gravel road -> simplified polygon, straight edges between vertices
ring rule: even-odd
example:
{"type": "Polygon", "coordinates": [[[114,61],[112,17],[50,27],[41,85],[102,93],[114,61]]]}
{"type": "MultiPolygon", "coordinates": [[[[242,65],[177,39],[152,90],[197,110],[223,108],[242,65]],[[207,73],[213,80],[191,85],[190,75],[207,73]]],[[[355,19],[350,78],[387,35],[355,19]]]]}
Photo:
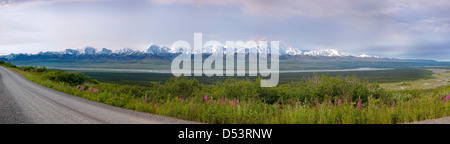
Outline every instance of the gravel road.
{"type": "Polygon", "coordinates": [[[162,124],[195,123],[198,122],[187,121],[153,114],[134,111],[108,105],[84,99],[53,90],[39,85],[27,79],[21,75],[11,70],[0,66],[0,124],[143,124],[162,124]]]}
{"type": "Polygon", "coordinates": [[[450,117],[442,117],[444,118],[433,119],[421,121],[413,122],[407,124],[450,124],[450,117]]]}

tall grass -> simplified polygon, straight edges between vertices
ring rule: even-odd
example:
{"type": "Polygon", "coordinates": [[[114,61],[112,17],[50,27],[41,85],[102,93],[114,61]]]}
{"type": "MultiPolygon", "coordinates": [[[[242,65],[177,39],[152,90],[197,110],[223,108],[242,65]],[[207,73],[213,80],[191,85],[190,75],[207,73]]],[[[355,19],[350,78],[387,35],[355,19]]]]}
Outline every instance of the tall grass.
{"type": "Polygon", "coordinates": [[[173,78],[164,83],[152,83],[150,87],[97,83],[86,81],[78,85],[49,79],[47,75],[52,74],[51,70],[44,72],[28,71],[12,68],[31,80],[45,86],[62,92],[111,105],[144,112],[148,112],[190,120],[209,123],[230,124],[242,123],[251,124],[280,124],[295,123],[318,124],[329,124],[402,123],[442,117],[450,115],[450,85],[430,90],[391,91],[381,88],[378,84],[358,79],[357,77],[343,76],[330,77],[326,76],[316,76],[300,81],[296,81],[273,88],[261,88],[258,80],[246,80],[230,79],[206,85],[201,83],[194,79],[183,77],[173,78]]]}

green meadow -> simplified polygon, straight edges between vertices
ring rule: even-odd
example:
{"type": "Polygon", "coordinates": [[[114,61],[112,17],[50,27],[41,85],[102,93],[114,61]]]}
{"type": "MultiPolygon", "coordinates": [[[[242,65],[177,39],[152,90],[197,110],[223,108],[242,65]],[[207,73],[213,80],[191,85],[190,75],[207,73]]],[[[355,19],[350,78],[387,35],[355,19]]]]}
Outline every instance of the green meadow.
{"type": "Polygon", "coordinates": [[[155,75],[132,73],[101,72],[97,71],[91,72],[70,72],[47,69],[43,67],[19,67],[2,61],[1,65],[12,69],[39,84],[68,94],[119,107],[207,123],[232,124],[294,124],[298,123],[317,124],[354,124],[403,123],[450,116],[450,86],[444,85],[422,89],[392,89],[379,85],[391,83],[428,80],[437,78],[433,71],[425,68],[400,68],[383,71],[320,73],[290,73],[281,77],[282,81],[277,87],[267,88],[260,87],[260,77],[249,77],[220,79],[195,77],[173,77],[169,75],[155,75]]]}
{"type": "MultiPolygon", "coordinates": [[[[360,78],[367,78],[368,81],[372,82],[385,83],[396,82],[409,81],[413,81],[421,79],[427,79],[432,78],[432,73],[430,70],[418,68],[396,68],[391,70],[367,71],[358,71],[336,72],[304,72],[284,73],[280,73],[280,84],[286,84],[292,81],[301,81],[306,78],[311,77],[315,74],[318,75],[337,76],[341,75],[345,76],[350,75],[350,76],[354,75],[360,78]]],[[[98,71],[98,70],[72,70],[68,72],[82,73],[94,79],[96,79],[102,82],[111,83],[123,84],[130,85],[147,85],[151,82],[163,83],[173,77],[173,74],[161,73],[153,73],[131,72],[98,71]]],[[[218,77],[216,76],[210,77],[205,76],[199,77],[192,77],[202,83],[207,84],[212,84],[218,81],[224,81],[229,78],[242,79],[247,79],[254,80],[258,78],[257,76],[251,77],[247,76],[243,77],[218,77]]]]}

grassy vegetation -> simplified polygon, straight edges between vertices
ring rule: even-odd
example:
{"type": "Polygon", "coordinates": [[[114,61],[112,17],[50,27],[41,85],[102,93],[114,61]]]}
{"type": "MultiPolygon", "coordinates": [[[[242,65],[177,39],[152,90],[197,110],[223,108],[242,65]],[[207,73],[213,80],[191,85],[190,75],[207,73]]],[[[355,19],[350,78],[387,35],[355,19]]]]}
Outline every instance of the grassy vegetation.
{"type": "MultiPolygon", "coordinates": [[[[47,70],[42,72],[34,71],[24,71],[3,62],[2,66],[8,66],[33,81],[50,88],[84,98],[120,107],[136,110],[209,123],[260,123],[265,124],[282,123],[342,124],[353,123],[359,124],[368,123],[401,123],[436,118],[450,115],[450,86],[443,86],[435,89],[394,91],[381,88],[378,84],[359,79],[355,76],[336,76],[314,75],[299,81],[294,81],[272,88],[260,88],[259,79],[228,79],[224,81],[217,81],[212,84],[203,84],[197,80],[184,77],[172,78],[164,83],[151,82],[146,86],[137,86],[102,83],[94,83],[87,79],[80,85],[74,85],[70,82],[53,79],[49,79],[48,75],[53,75],[54,70],[47,70]]],[[[60,72],[64,75],[70,74],[67,72],[60,72]]]]}
{"type": "Polygon", "coordinates": [[[147,61],[143,62],[137,61],[86,61],[53,61],[49,60],[51,61],[14,61],[14,64],[20,66],[38,66],[59,67],[81,68],[94,68],[115,69],[147,69],[166,70],[170,70],[171,62],[172,61],[147,61]]]}
{"type": "MultiPolygon", "coordinates": [[[[409,67],[434,66],[450,66],[450,62],[417,62],[409,61],[411,62],[393,61],[354,61],[336,60],[314,61],[301,61],[280,60],[280,70],[296,70],[339,69],[350,69],[367,67],[374,68],[386,68],[409,67]]],[[[170,70],[171,61],[71,61],[51,60],[46,61],[14,61],[14,64],[20,66],[38,66],[59,67],[82,68],[94,68],[117,69],[141,69],[164,70],[170,70]]]]}
{"type": "Polygon", "coordinates": [[[445,68],[441,67],[434,67],[426,69],[431,72],[432,72],[432,76],[427,76],[417,80],[408,80],[397,82],[382,83],[381,86],[386,88],[393,89],[429,89],[441,86],[447,85],[449,84],[450,74],[450,69],[445,68]]]}
{"type": "MultiPolygon", "coordinates": [[[[412,81],[432,77],[432,72],[426,69],[414,68],[397,68],[392,70],[372,71],[359,71],[337,72],[323,72],[315,73],[311,72],[293,73],[280,73],[280,84],[286,84],[292,81],[301,81],[306,78],[314,76],[314,74],[319,75],[335,76],[344,75],[353,75],[362,78],[367,78],[369,82],[386,83],[398,82],[407,81],[412,81]]],[[[122,72],[104,71],[70,71],[81,73],[105,83],[114,83],[128,85],[138,85],[149,86],[150,82],[154,82],[163,83],[173,77],[173,74],[155,73],[122,72]]],[[[204,76],[202,77],[194,77],[200,82],[206,84],[212,84],[218,81],[224,81],[231,77],[208,77],[204,76]]],[[[230,78],[243,79],[247,79],[254,80],[258,77],[232,77],[230,78]]]]}
{"type": "Polygon", "coordinates": [[[96,80],[92,80],[87,76],[80,73],[70,73],[60,70],[49,70],[45,67],[24,66],[19,67],[12,65],[13,64],[3,62],[4,65],[12,68],[16,68],[17,69],[25,72],[42,73],[44,78],[48,79],[52,81],[61,82],[65,84],[72,85],[81,85],[85,83],[86,82],[91,82],[95,84],[96,84],[100,83],[96,80]]]}

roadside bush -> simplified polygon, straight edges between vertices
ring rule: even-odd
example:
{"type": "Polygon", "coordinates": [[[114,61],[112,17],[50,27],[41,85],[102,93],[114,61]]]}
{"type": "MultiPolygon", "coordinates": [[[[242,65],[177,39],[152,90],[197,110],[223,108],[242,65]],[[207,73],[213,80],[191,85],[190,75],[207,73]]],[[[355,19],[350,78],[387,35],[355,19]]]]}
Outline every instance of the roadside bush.
{"type": "Polygon", "coordinates": [[[138,86],[122,85],[124,86],[119,86],[118,89],[121,94],[124,94],[129,95],[133,97],[143,97],[145,94],[145,90],[147,90],[143,87],[138,86]]]}
{"type": "Polygon", "coordinates": [[[370,83],[366,80],[360,80],[355,76],[345,76],[329,77],[324,75],[320,76],[316,76],[306,79],[302,81],[291,82],[290,84],[283,85],[274,88],[276,94],[277,93],[278,97],[285,101],[291,99],[302,101],[316,99],[320,102],[324,100],[345,99],[352,101],[358,101],[360,97],[362,102],[368,102],[368,98],[371,96],[377,99],[386,96],[385,90],[381,88],[378,84],[374,83],[370,83]]]}
{"type": "Polygon", "coordinates": [[[7,67],[16,68],[16,65],[13,64],[9,62],[1,61],[0,60],[0,65],[6,66],[7,67]]]}
{"type": "Polygon", "coordinates": [[[208,85],[205,87],[209,88],[205,91],[212,95],[222,97],[232,98],[246,100],[255,98],[263,96],[265,96],[265,92],[263,88],[260,87],[260,79],[257,79],[254,81],[246,79],[244,80],[239,80],[234,78],[230,78],[222,82],[220,81],[219,81],[212,85],[208,85]]]}
{"type": "Polygon", "coordinates": [[[20,66],[22,67],[18,67],[18,69],[28,72],[32,72],[37,70],[36,69],[34,66],[20,66]]]}
{"type": "Polygon", "coordinates": [[[58,70],[52,70],[54,71],[50,71],[46,73],[45,72],[45,77],[53,81],[63,82],[68,84],[71,85],[80,85],[84,83],[85,81],[89,81],[90,80],[89,77],[79,73],[69,73],[64,71],[58,70]]]}
{"type": "Polygon", "coordinates": [[[20,66],[22,67],[18,67],[18,69],[28,72],[35,72],[42,73],[47,71],[46,67],[45,66],[41,67],[25,66],[20,66]]]}
{"type": "Polygon", "coordinates": [[[357,102],[360,98],[362,103],[367,103],[370,96],[371,97],[382,100],[384,103],[393,99],[387,97],[392,94],[383,89],[376,83],[370,83],[366,80],[361,80],[354,76],[344,76],[330,77],[322,75],[324,76],[316,76],[296,82],[292,82],[288,84],[284,84],[277,87],[267,88],[260,87],[260,78],[256,79],[255,81],[246,79],[244,80],[240,79],[230,78],[224,81],[218,81],[214,84],[206,85],[200,84],[197,80],[184,77],[176,77],[172,78],[163,84],[159,84],[153,87],[149,88],[149,95],[155,96],[159,99],[168,99],[176,97],[186,98],[194,97],[201,100],[206,95],[209,97],[234,99],[247,100],[255,100],[262,101],[268,104],[273,104],[278,103],[282,104],[288,102],[295,102],[318,101],[315,103],[321,103],[325,101],[340,99],[344,99],[350,102],[357,102]]]}
{"type": "Polygon", "coordinates": [[[194,91],[201,90],[201,89],[203,85],[199,83],[200,82],[194,79],[189,79],[183,76],[180,77],[174,77],[168,80],[165,84],[159,85],[152,90],[152,94],[159,97],[164,96],[161,98],[170,98],[177,97],[177,96],[186,98],[187,97],[193,97],[196,95],[194,94],[199,94],[201,93],[194,93],[194,91]]]}

